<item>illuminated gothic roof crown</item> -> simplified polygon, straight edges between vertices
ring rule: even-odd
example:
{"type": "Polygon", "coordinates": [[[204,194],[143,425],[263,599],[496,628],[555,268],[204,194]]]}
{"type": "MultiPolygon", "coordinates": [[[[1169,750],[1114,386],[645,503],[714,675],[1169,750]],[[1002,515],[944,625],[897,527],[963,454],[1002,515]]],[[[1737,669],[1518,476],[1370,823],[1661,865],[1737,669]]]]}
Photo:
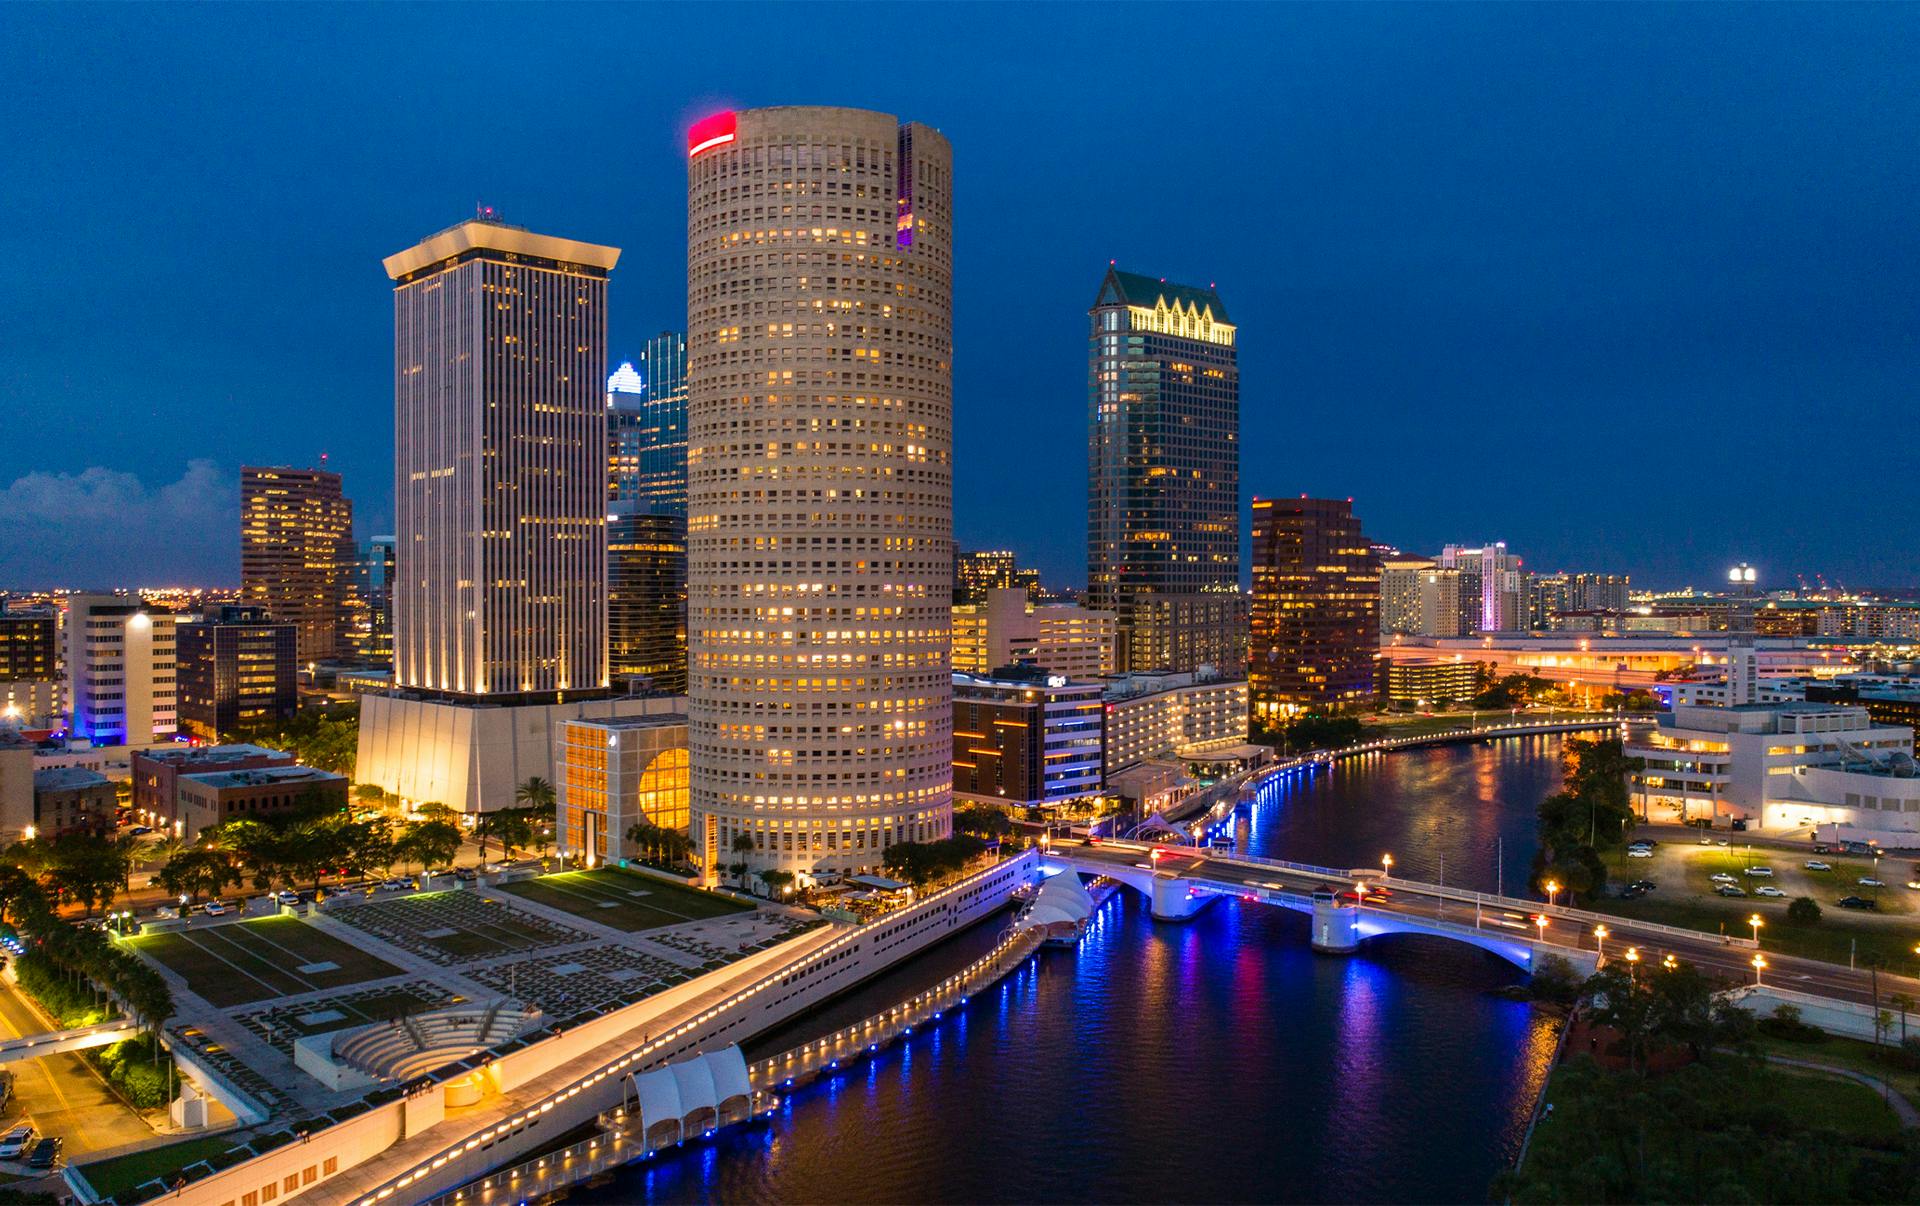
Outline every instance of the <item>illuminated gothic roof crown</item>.
{"type": "Polygon", "coordinates": [[[1181,308],[1192,307],[1204,313],[1210,309],[1213,320],[1218,323],[1232,323],[1231,319],[1217,290],[1211,285],[1202,287],[1178,284],[1110,267],[1094,307],[1120,304],[1153,309],[1163,297],[1169,305],[1181,308]]]}

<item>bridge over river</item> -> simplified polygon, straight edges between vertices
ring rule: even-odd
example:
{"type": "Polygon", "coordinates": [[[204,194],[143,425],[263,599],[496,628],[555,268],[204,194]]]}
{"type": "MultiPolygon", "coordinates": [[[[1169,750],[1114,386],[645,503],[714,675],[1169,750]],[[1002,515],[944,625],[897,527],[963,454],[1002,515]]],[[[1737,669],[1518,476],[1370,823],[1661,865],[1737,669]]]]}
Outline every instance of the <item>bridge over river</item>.
{"type": "MultiPolygon", "coordinates": [[[[1349,954],[1365,944],[1411,934],[1438,937],[1478,947],[1530,972],[1541,953],[1561,954],[1581,969],[1592,970],[1603,957],[1622,957],[1630,947],[1650,966],[1669,953],[1733,981],[1753,980],[1756,943],[1751,937],[1724,936],[1540,902],[1382,875],[1381,867],[1331,868],[1188,847],[1113,841],[1054,841],[1044,858],[1045,866],[1111,878],[1143,895],[1157,920],[1182,921],[1220,897],[1296,910],[1311,917],[1311,941],[1316,950],[1349,954]],[[1603,940],[1594,933],[1602,925],[1608,933],[1603,940]]],[[[1767,952],[1765,982],[1826,998],[1865,1004],[1874,999],[1869,972],[1767,952]]],[[[1881,974],[1881,997],[1889,990],[1890,976],[1881,974]]]]}

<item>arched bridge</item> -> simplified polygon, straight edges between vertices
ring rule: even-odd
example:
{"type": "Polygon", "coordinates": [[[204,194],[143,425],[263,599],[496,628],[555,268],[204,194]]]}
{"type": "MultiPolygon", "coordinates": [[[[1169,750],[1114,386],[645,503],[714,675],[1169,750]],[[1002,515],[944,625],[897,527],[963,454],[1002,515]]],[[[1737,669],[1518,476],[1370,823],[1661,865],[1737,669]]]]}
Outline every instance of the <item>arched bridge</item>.
{"type": "Polygon", "coordinates": [[[1420,934],[1446,938],[1487,951],[1529,972],[1537,955],[1549,950],[1590,971],[1603,954],[1592,932],[1596,924],[1608,925],[1618,951],[1636,943],[1647,949],[1685,949],[1693,945],[1752,946],[1751,939],[1731,939],[1524,900],[1381,876],[1378,868],[1338,869],[1184,848],[1107,841],[1097,845],[1054,844],[1045,855],[1043,868],[1109,877],[1145,896],[1155,919],[1175,921],[1189,918],[1221,896],[1286,908],[1310,915],[1313,948],[1332,953],[1349,953],[1365,942],[1401,934],[1420,934]],[[1360,899],[1355,887],[1367,884],[1366,899],[1360,899]]]}

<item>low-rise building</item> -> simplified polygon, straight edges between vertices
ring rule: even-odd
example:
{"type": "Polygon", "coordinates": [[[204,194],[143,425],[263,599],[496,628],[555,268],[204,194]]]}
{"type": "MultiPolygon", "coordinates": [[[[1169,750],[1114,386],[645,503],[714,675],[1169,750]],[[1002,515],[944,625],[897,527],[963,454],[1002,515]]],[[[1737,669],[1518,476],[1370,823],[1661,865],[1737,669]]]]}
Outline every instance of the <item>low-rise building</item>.
{"type": "Polygon", "coordinates": [[[33,824],[26,836],[52,837],[73,832],[111,833],[115,827],[117,818],[117,791],[112,781],[95,771],[77,767],[57,767],[37,770],[33,773],[33,824]]]}
{"type": "Polygon", "coordinates": [[[348,780],[343,776],[311,767],[297,765],[179,775],[176,785],[181,837],[191,842],[207,829],[237,818],[264,819],[306,809],[345,809],[348,799],[348,780]]]}
{"type": "Polygon", "coordinates": [[[991,676],[953,674],[954,794],[959,798],[1021,806],[1054,806],[1099,792],[1102,783],[1104,710],[1100,683],[1075,682],[1032,666],[1003,666],[991,676]]]}
{"type": "Polygon", "coordinates": [[[1118,625],[1117,612],[1084,608],[1073,603],[1033,605],[1025,588],[994,588],[986,590],[982,601],[953,607],[953,671],[984,676],[1001,666],[1027,662],[1052,674],[1084,679],[1113,673],[1118,625]]]}
{"type": "Polygon", "coordinates": [[[1651,819],[1705,820],[1715,824],[1741,822],[1745,827],[1790,830],[1816,824],[1858,825],[1863,810],[1881,827],[1920,832],[1920,810],[1909,818],[1904,809],[1865,808],[1862,799],[1905,796],[1884,786],[1913,781],[1913,730],[1905,726],[1877,726],[1860,706],[1791,702],[1742,704],[1730,707],[1679,706],[1660,716],[1654,730],[1629,736],[1624,752],[1643,763],[1631,776],[1635,802],[1651,819]]]}
{"type": "Polygon", "coordinates": [[[1379,663],[1379,679],[1381,696],[1390,703],[1426,707],[1469,701],[1479,690],[1479,665],[1457,656],[1452,658],[1410,658],[1382,659],[1379,663]]]}
{"type": "Polygon", "coordinates": [[[130,761],[132,788],[131,807],[136,820],[157,828],[174,825],[180,818],[177,795],[178,779],[184,775],[295,766],[294,754],[243,743],[213,746],[167,746],[131,752],[130,761]]]}
{"type": "Polygon", "coordinates": [[[34,761],[35,743],[17,732],[0,729],[0,842],[9,843],[22,839],[27,828],[34,824],[35,768],[34,761]]]}
{"type": "Polygon", "coordinates": [[[1104,679],[1105,727],[1105,767],[1107,775],[1143,759],[1168,757],[1184,759],[1216,754],[1247,742],[1249,708],[1248,684],[1244,679],[1212,678],[1189,672],[1177,674],[1129,674],[1104,679]]]}
{"type": "Polygon", "coordinates": [[[679,712],[608,718],[576,718],[559,721],[555,758],[557,796],[555,845],[564,857],[582,857],[589,865],[639,856],[642,852],[626,835],[637,824],[644,823],[685,835],[689,828],[689,769],[687,717],[679,712]]]}

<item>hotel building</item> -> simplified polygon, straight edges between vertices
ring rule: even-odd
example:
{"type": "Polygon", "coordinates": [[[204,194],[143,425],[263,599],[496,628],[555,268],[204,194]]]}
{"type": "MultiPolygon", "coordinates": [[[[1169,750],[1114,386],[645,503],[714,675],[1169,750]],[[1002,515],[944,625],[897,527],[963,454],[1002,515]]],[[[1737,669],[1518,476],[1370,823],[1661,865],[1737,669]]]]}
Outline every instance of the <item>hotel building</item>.
{"type": "Polygon", "coordinates": [[[1118,771],[1147,759],[1166,758],[1199,761],[1228,755],[1242,749],[1246,743],[1249,715],[1248,685],[1244,680],[1207,678],[1192,673],[1122,675],[1105,681],[1103,696],[1106,708],[1104,767],[1109,778],[1118,771]]]}
{"type": "Polygon", "coordinates": [[[335,658],[345,651],[350,587],[356,561],[351,502],[343,495],[341,475],[322,470],[281,467],[242,467],[241,472],[241,581],[244,601],[266,609],[273,618],[296,626],[298,658],[307,663],[335,658]]]}
{"type": "Polygon", "coordinates": [[[1090,313],[1089,398],[1088,607],[1116,612],[1119,622],[1118,662],[1126,671],[1189,671],[1205,665],[1236,676],[1245,664],[1245,600],[1239,589],[1239,412],[1236,332],[1218,292],[1109,268],[1090,313]]]}
{"type": "Polygon", "coordinates": [[[949,628],[953,567],[951,477],[953,212],[951,146],[935,129],[880,113],[845,108],[781,107],[720,114],[696,124],[689,137],[688,223],[689,519],[688,635],[692,837],[706,867],[734,860],[733,843],[746,837],[755,869],[875,869],[889,844],[945,838],[950,831],[952,758],[949,628]]]}

